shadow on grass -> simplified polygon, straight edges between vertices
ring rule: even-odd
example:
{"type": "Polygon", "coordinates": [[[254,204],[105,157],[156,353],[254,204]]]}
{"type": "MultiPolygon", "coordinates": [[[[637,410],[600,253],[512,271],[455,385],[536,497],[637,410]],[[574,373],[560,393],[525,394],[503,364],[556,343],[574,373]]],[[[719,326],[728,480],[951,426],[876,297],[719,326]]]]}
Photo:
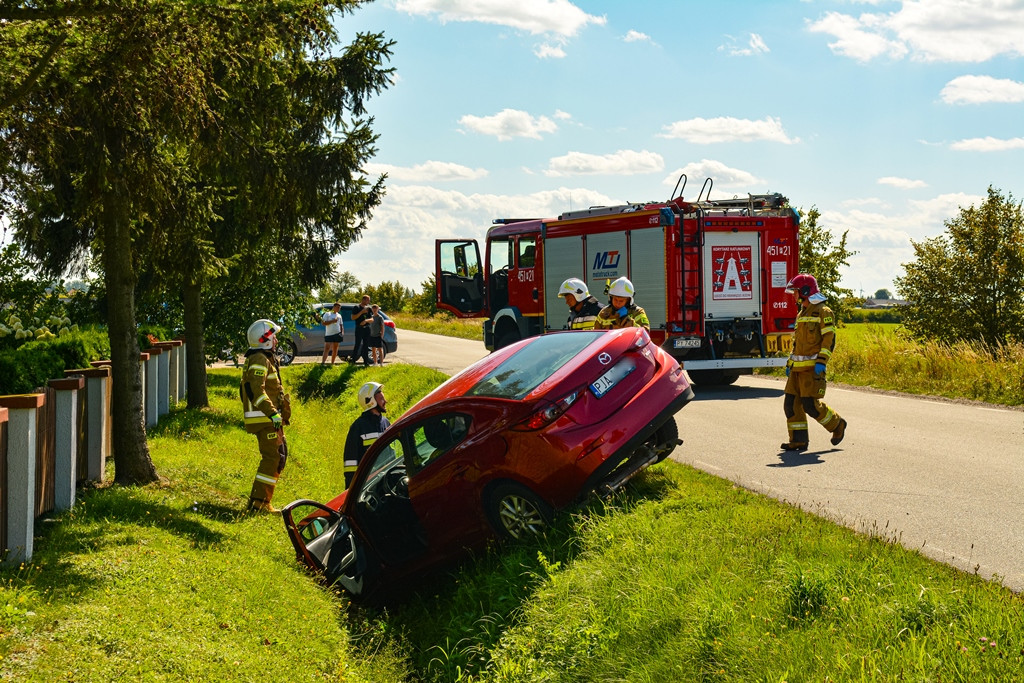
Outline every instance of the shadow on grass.
{"type": "Polygon", "coordinates": [[[478,671],[522,607],[555,569],[571,565],[583,550],[582,538],[594,520],[622,511],[628,511],[643,503],[665,499],[677,486],[656,468],[642,473],[608,501],[591,495],[576,506],[559,512],[545,535],[517,542],[492,542],[486,547],[473,552],[457,563],[420,577],[413,588],[405,587],[384,609],[353,606],[345,616],[354,649],[371,653],[391,634],[400,634],[414,667],[425,680],[453,680],[469,671],[478,671]]]}
{"type": "Polygon", "coordinates": [[[340,396],[350,391],[351,379],[358,369],[352,364],[345,363],[333,366],[327,366],[316,364],[304,365],[299,371],[300,380],[293,390],[299,400],[305,401],[340,396]],[[334,368],[338,368],[341,372],[333,372],[334,368]]]}
{"type": "Polygon", "coordinates": [[[236,429],[241,425],[240,417],[208,409],[190,409],[186,408],[173,410],[169,413],[161,417],[159,423],[147,430],[148,437],[186,435],[204,427],[236,429]]]}

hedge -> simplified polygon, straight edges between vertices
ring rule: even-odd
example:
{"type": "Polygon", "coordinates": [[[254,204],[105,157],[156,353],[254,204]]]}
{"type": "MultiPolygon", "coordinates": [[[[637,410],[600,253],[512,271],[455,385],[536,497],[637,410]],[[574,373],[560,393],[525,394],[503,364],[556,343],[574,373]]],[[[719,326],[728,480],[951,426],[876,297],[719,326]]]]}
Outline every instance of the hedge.
{"type": "Polygon", "coordinates": [[[52,341],[31,341],[13,349],[0,350],[0,395],[31,393],[47,384],[48,379],[63,378],[65,369],[89,367],[90,361],[109,358],[110,353],[108,336],[105,331],[93,330],[84,330],[60,336],[52,341]]]}

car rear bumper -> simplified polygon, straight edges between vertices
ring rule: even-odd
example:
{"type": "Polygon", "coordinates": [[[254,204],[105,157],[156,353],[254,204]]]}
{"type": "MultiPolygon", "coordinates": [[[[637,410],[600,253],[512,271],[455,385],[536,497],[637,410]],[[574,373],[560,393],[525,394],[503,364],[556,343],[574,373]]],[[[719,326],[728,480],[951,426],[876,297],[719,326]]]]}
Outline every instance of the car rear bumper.
{"type": "Polygon", "coordinates": [[[674,415],[695,397],[692,387],[687,386],[685,390],[671,401],[666,407],[650,420],[632,437],[623,443],[595,469],[587,479],[581,493],[581,498],[615,480],[621,480],[620,485],[643,469],[657,461],[656,455],[651,459],[642,453],[624,460],[628,456],[632,456],[667,420],[674,419],[674,415]]]}

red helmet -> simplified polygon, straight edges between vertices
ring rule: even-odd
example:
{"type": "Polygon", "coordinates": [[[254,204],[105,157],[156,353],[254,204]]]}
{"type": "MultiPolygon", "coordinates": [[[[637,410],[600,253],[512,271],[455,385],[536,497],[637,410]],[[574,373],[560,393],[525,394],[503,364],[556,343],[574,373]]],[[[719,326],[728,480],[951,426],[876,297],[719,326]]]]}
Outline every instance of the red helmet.
{"type": "Polygon", "coordinates": [[[786,292],[791,293],[798,293],[803,299],[819,293],[819,289],[816,279],[810,274],[801,273],[793,277],[787,285],[786,292]]]}

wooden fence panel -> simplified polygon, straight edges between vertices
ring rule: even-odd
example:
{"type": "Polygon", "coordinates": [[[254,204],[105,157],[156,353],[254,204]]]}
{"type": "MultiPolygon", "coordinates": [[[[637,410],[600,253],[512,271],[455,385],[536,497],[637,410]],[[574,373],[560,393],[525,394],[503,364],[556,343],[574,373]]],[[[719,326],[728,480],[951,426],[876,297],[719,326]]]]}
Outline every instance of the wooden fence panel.
{"type": "Polygon", "coordinates": [[[0,406],[0,552],[7,548],[7,493],[8,488],[7,481],[7,458],[8,436],[7,409],[0,406]]]}
{"type": "Polygon", "coordinates": [[[56,436],[56,391],[48,387],[38,391],[45,394],[44,402],[37,410],[36,420],[37,428],[36,453],[36,501],[35,514],[37,518],[54,510],[55,504],[56,436]]]}

